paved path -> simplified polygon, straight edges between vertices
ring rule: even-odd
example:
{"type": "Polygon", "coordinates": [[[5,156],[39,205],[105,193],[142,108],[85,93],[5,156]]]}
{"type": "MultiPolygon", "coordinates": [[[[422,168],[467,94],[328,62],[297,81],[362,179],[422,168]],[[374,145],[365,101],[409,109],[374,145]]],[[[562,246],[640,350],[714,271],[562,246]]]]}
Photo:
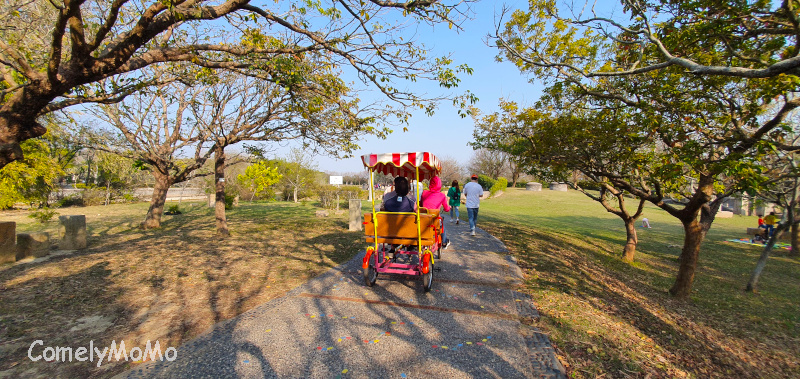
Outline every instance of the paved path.
{"type": "Polygon", "coordinates": [[[381,276],[373,288],[364,286],[360,265],[364,253],[291,291],[287,295],[257,307],[233,319],[219,323],[208,332],[180,347],[175,362],[146,362],[121,375],[125,378],[155,377],[236,378],[564,378],[564,368],[558,361],[547,337],[523,321],[539,317],[530,299],[512,289],[522,281],[522,273],[500,241],[479,229],[477,237],[469,236],[468,226],[447,223],[452,243],[435,265],[442,270],[435,273],[433,291],[424,294],[421,279],[381,276]]]}

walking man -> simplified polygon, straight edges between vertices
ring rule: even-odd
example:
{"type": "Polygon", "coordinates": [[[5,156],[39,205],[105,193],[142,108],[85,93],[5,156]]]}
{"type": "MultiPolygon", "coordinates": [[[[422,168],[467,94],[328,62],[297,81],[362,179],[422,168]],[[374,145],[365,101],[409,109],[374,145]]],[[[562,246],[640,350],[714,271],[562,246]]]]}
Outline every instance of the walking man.
{"type": "Polygon", "coordinates": [[[470,182],[464,185],[463,192],[466,198],[466,205],[471,233],[471,236],[475,236],[476,232],[475,231],[479,207],[480,199],[483,195],[483,189],[478,182],[478,176],[473,174],[470,182]]]}

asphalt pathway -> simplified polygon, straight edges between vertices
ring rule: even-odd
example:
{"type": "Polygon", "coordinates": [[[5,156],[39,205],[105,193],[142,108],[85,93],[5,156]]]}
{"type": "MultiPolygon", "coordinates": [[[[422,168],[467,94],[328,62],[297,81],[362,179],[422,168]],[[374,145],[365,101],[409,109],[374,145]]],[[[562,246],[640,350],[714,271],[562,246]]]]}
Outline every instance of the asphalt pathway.
{"type": "Polygon", "coordinates": [[[363,254],[290,291],[287,295],[257,307],[237,317],[217,324],[211,330],[178,348],[177,360],[171,362],[145,362],[118,377],[125,378],[432,378],[565,378],[565,373],[547,337],[530,324],[538,315],[530,298],[513,289],[522,282],[522,273],[501,242],[479,228],[477,236],[470,236],[468,226],[463,222],[459,225],[446,223],[452,244],[437,261],[432,292],[424,293],[421,279],[381,275],[373,288],[364,285],[360,265],[363,254]]]}

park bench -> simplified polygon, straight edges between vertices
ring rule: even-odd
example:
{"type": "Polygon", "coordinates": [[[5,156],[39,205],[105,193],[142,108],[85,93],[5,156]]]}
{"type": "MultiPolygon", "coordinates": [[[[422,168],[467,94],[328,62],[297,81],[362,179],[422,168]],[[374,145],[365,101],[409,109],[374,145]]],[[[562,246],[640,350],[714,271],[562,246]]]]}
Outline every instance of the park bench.
{"type": "MultiPolygon", "coordinates": [[[[755,236],[757,235],[764,234],[763,233],[765,229],[761,228],[747,228],[747,234],[751,236],[755,236]]],[[[791,238],[791,234],[789,233],[784,232],[782,236],[779,237],[779,240],[790,240],[791,238]]]]}
{"type": "MultiPolygon", "coordinates": [[[[412,214],[380,213],[376,215],[378,221],[377,226],[377,231],[378,243],[383,243],[401,245],[416,246],[418,241],[417,234],[416,216],[412,214]]],[[[420,214],[422,241],[422,246],[431,246],[434,242],[434,227],[438,229],[441,227],[438,217],[438,211],[430,211],[430,213],[420,214]]],[[[372,213],[367,213],[363,215],[365,219],[364,226],[364,233],[367,243],[374,243],[375,227],[372,218],[372,213]]]]}

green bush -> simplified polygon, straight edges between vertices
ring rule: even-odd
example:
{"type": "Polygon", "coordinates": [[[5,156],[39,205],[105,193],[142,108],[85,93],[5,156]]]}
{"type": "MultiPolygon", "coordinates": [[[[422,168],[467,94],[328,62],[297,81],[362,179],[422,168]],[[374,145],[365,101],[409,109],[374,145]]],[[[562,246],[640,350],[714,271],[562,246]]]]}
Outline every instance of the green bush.
{"type": "Polygon", "coordinates": [[[77,194],[75,195],[67,196],[59,200],[56,204],[57,208],[58,207],[84,206],[83,199],[81,195],[77,194]]]}
{"type": "Polygon", "coordinates": [[[317,194],[320,200],[320,203],[323,208],[330,209],[336,208],[336,203],[338,191],[339,190],[336,186],[330,185],[326,185],[317,187],[317,194]]]}
{"type": "Polygon", "coordinates": [[[105,203],[106,197],[106,190],[97,188],[88,188],[81,191],[81,196],[84,206],[101,205],[105,203]]]}
{"type": "Polygon", "coordinates": [[[49,221],[54,217],[59,214],[59,213],[49,208],[45,207],[38,210],[27,216],[34,219],[43,224],[49,221]]]}
{"type": "Polygon", "coordinates": [[[236,196],[237,195],[225,193],[225,209],[227,210],[232,209],[234,200],[236,196]]]}
{"type": "Polygon", "coordinates": [[[490,190],[494,185],[496,181],[496,180],[489,177],[485,175],[479,175],[478,180],[478,182],[484,190],[490,190]]]}
{"type": "Polygon", "coordinates": [[[170,215],[177,215],[182,214],[182,212],[178,204],[174,204],[170,206],[165,214],[170,215]]]}
{"type": "Polygon", "coordinates": [[[508,183],[506,179],[502,177],[501,177],[499,178],[498,178],[490,189],[490,195],[492,196],[496,193],[505,189],[508,185],[508,183]]]}
{"type": "Polygon", "coordinates": [[[343,186],[339,187],[340,199],[346,201],[352,199],[362,199],[367,196],[367,191],[363,189],[363,188],[359,186],[352,185],[350,186],[343,186]]]}

